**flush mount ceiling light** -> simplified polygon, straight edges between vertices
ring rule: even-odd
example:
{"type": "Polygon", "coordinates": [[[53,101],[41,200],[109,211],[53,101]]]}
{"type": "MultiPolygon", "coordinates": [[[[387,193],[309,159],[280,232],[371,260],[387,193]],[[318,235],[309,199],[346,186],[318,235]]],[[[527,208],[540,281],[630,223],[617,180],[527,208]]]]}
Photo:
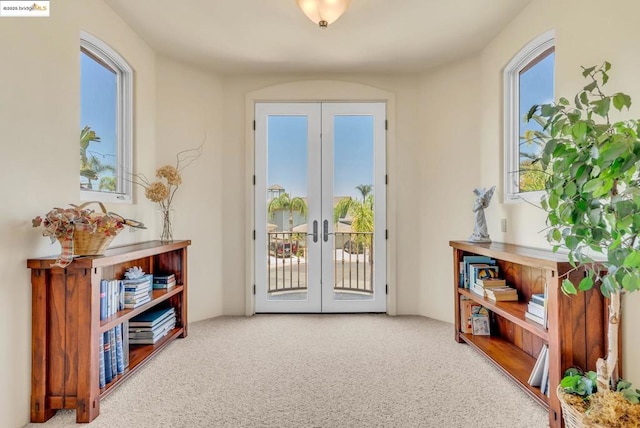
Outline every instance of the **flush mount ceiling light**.
{"type": "Polygon", "coordinates": [[[337,20],[346,10],[350,4],[350,0],[296,0],[297,4],[308,18],[322,28],[326,28],[330,24],[337,20]]]}

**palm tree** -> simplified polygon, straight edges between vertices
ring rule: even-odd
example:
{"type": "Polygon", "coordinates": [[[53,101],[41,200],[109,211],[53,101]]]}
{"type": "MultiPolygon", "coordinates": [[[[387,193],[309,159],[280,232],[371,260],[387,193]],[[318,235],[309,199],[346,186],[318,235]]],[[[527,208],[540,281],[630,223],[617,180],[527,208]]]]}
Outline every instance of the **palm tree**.
{"type": "Polygon", "coordinates": [[[362,184],[355,187],[362,195],[363,201],[365,201],[367,197],[371,192],[373,188],[373,186],[369,184],[368,185],[362,184]]]}
{"type": "Polygon", "coordinates": [[[292,231],[293,227],[293,212],[298,211],[301,215],[306,216],[307,212],[307,205],[304,199],[300,197],[290,197],[288,193],[283,193],[278,197],[271,200],[268,205],[268,212],[271,216],[274,212],[288,210],[289,212],[289,231],[292,231]]]}
{"type": "MultiPolygon", "coordinates": [[[[96,156],[87,154],[90,143],[95,142],[101,142],[101,138],[97,136],[95,131],[91,130],[90,126],[86,126],[81,130],[80,137],[80,158],[81,162],[80,169],[80,176],[86,178],[88,182],[85,186],[89,190],[93,189],[93,180],[98,180],[98,174],[107,171],[115,172],[115,168],[111,165],[103,164],[96,156]]],[[[101,181],[100,190],[106,189],[108,190],[115,191],[115,181],[113,181],[113,190],[110,189],[110,183],[101,181]]]]}
{"type": "Polygon", "coordinates": [[[351,227],[354,232],[369,232],[366,234],[358,234],[355,240],[356,245],[363,245],[367,248],[371,248],[372,244],[372,236],[370,233],[374,231],[374,196],[370,193],[372,189],[372,185],[360,185],[356,187],[363,195],[362,201],[350,197],[340,200],[334,209],[334,223],[337,224],[340,218],[344,218],[348,215],[352,217],[351,227]]]}
{"type": "Polygon", "coordinates": [[[374,199],[372,193],[372,185],[365,185],[363,184],[356,187],[362,195],[362,201],[356,200],[350,197],[340,200],[334,209],[334,223],[337,224],[340,218],[344,218],[349,214],[353,220],[351,225],[354,231],[359,232],[373,232],[373,215],[374,199]]]}

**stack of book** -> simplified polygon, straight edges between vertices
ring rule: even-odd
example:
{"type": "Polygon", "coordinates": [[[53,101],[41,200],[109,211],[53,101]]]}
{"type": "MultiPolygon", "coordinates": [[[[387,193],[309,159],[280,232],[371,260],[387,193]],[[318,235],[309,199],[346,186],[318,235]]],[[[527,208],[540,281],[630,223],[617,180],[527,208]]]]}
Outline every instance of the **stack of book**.
{"type": "Polygon", "coordinates": [[[176,279],[175,274],[172,273],[168,274],[157,274],[153,276],[153,289],[166,289],[166,290],[170,289],[176,285],[176,279]]]}
{"type": "Polygon", "coordinates": [[[516,289],[505,285],[506,286],[494,287],[485,289],[485,295],[489,300],[496,301],[518,301],[518,295],[516,289]]]}
{"type": "Polygon", "coordinates": [[[525,314],[526,318],[541,325],[545,327],[547,326],[547,320],[545,299],[545,295],[541,293],[542,294],[533,294],[528,304],[527,311],[525,314]]]}
{"type": "Polygon", "coordinates": [[[124,309],[131,309],[136,308],[150,301],[151,300],[152,284],[153,275],[149,274],[146,274],[141,277],[134,279],[126,279],[122,280],[124,291],[124,309]]]}
{"type": "Polygon", "coordinates": [[[494,278],[488,278],[486,279],[476,279],[473,284],[470,285],[470,291],[483,297],[487,297],[487,290],[504,287],[507,285],[504,279],[494,278]]]}
{"type": "Polygon", "coordinates": [[[129,322],[129,344],[154,344],[163,337],[167,335],[171,330],[175,328],[176,322],[176,317],[174,307],[170,307],[162,309],[155,309],[147,311],[133,318],[129,322]]]}

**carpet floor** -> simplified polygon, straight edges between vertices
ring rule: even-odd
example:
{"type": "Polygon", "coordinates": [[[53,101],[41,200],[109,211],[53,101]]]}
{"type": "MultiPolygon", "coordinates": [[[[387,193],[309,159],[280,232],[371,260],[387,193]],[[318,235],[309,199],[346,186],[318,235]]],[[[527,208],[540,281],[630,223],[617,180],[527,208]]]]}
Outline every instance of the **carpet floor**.
{"type": "MultiPolygon", "coordinates": [[[[505,376],[468,346],[453,341],[453,325],[417,316],[390,317],[383,315],[359,314],[355,315],[259,315],[252,317],[218,317],[190,324],[188,338],[176,340],[103,400],[98,418],[86,426],[94,428],[199,427],[398,427],[455,428],[471,427],[538,428],[548,427],[548,414],[505,376]]],[[[75,427],[75,411],[60,411],[46,424],[28,424],[27,427],[75,427]]]]}

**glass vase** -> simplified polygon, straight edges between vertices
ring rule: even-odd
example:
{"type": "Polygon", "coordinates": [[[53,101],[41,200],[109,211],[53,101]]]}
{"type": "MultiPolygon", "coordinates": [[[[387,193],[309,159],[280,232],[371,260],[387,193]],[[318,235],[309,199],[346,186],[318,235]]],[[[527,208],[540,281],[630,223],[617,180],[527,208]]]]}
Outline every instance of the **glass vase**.
{"type": "Polygon", "coordinates": [[[173,230],[174,210],[171,208],[159,208],[157,211],[159,218],[159,224],[161,228],[160,239],[161,242],[173,242],[173,230]]]}

